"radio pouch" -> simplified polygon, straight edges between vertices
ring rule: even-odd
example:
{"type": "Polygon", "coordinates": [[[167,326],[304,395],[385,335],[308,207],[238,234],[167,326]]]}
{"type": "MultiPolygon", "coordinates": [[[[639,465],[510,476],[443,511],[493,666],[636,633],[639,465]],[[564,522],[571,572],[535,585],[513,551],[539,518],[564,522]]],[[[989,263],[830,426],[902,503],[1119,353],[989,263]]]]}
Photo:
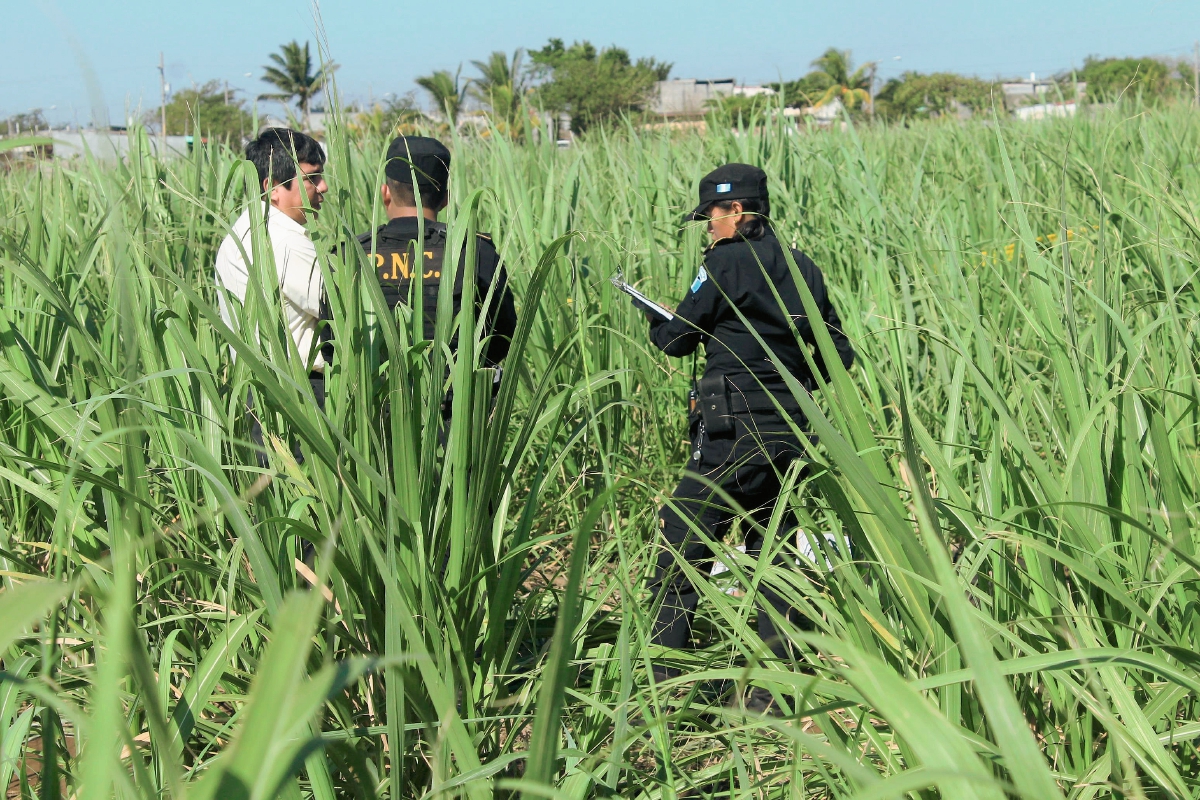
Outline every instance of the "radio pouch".
{"type": "Polygon", "coordinates": [[[729,394],[724,374],[704,376],[698,383],[700,409],[707,433],[711,439],[731,436],[734,432],[733,417],[730,408],[729,394]]]}

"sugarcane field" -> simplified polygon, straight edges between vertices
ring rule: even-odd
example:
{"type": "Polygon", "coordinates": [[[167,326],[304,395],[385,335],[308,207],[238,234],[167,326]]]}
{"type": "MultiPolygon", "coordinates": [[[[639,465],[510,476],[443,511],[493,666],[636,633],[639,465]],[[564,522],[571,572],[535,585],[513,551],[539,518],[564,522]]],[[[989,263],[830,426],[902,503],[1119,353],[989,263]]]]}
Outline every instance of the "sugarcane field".
{"type": "Polygon", "coordinates": [[[9,798],[646,798],[1070,798],[1200,798],[1200,112],[1193,98],[1191,50],[1160,76],[1140,62],[1112,95],[1095,94],[1119,58],[1053,84],[954,78],[952,97],[911,71],[889,82],[830,48],[804,77],[765,91],[710,95],[692,116],[662,110],[681,89],[670,64],[564,40],[479,63],[472,84],[445,70],[416,80],[433,106],[352,100],[320,26],[317,43],[284,45],[263,79],[283,92],[250,104],[213,83],[163,94],[125,127],[89,131],[11,122],[0,140],[0,783],[9,798]],[[642,88],[613,107],[597,105],[601,67],[642,88]],[[298,62],[309,93],[282,85],[298,62]]]}

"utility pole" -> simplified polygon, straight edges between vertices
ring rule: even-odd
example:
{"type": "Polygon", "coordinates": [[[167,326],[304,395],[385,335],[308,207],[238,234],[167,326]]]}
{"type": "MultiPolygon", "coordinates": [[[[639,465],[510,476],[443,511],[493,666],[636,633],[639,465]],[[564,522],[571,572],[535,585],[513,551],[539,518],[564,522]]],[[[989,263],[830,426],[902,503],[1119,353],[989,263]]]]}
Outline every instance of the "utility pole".
{"type": "Polygon", "coordinates": [[[160,157],[165,153],[166,137],[166,111],[167,93],[168,89],[165,79],[165,62],[163,53],[160,50],[160,61],[159,65],[161,98],[160,117],[160,149],[159,153],[160,157]]]}
{"type": "Polygon", "coordinates": [[[227,80],[224,83],[224,105],[229,106],[229,84],[227,80]]]}
{"type": "Polygon", "coordinates": [[[878,70],[878,62],[873,62],[870,71],[870,76],[868,110],[869,117],[874,118],[876,90],[876,82],[878,70]]]}

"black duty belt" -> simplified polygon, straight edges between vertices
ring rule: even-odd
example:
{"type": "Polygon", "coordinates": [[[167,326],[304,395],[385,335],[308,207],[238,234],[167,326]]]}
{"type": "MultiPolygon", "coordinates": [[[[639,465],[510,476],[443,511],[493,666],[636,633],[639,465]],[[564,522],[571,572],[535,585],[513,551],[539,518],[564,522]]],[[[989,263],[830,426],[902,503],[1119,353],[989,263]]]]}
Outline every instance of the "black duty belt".
{"type": "Polygon", "coordinates": [[[734,417],[747,415],[763,417],[770,416],[780,419],[805,419],[796,400],[784,387],[779,387],[780,391],[772,391],[764,387],[756,387],[752,389],[740,389],[724,375],[717,373],[706,375],[697,382],[697,405],[709,435],[718,438],[734,433],[734,417]]]}
{"type": "Polygon", "coordinates": [[[731,414],[779,413],[781,407],[784,414],[789,417],[794,417],[802,415],[799,405],[794,398],[789,395],[774,395],[762,392],[744,393],[735,391],[730,392],[729,403],[729,409],[731,414]]]}

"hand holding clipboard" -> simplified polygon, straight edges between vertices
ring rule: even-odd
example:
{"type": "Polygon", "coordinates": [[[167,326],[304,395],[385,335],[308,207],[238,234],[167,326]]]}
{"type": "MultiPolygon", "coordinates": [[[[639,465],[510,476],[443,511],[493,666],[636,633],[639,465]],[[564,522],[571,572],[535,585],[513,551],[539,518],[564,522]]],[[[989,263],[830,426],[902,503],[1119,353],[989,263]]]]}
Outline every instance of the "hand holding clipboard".
{"type": "Polygon", "coordinates": [[[619,269],[616,274],[611,277],[610,281],[616,288],[630,296],[636,304],[640,305],[647,310],[658,315],[667,321],[671,321],[675,318],[672,312],[647,297],[635,288],[623,280],[623,272],[619,269]]]}

